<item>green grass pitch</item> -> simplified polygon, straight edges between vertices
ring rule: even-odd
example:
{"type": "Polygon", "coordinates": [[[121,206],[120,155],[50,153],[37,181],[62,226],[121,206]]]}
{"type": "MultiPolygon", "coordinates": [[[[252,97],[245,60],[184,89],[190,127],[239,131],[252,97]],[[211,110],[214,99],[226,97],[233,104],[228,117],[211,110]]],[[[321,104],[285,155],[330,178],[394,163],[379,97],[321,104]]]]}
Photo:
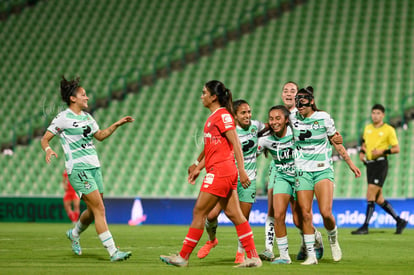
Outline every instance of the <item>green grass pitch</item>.
{"type": "MultiPolygon", "coordinates": [[[[294,260],[298,251],[300,242],[297,230],[293,228],[288,228],[289,249],[293,263],[289,265],[272,265],[268,262],[264,262],[262,267],[257,269],[246,269],[242,270],[233,268],[237,242],[235,230],[233,226],[219,226],[217,235],[219,240],[219,245],[211,251],[209,256],[201,260],[197,258],[196,253],[207,238],[205,233],[190,259],[189,268],[179,268],[162,263],[159,259],[159,255],[178,252],[181,248],[182,242],[188,230],[188,226],[157,226],[145,225],[133,227],[125,225],[110,225],[110,229],[118,246],[123,250],[129,250],[133,253],[131,258],[124,262],[110,263],[108,254],[99,241],[93,225],[82,234],[81,243],[83,251],[83,256],[77,256],[72,253],[69,242],[65,236],[65,231],[72,226],[67,224],[18,223],[0,223],[0,274],[138,274],[247,274],[414,274],[414,230],[406,229],[402,235],[395,235],[393,229],[371,229],[369,235],[355,236],[350,234],[351,229],[340,229],[339,238],[343,253],[343,260],[338,263],[333,263],[325,229],[319,228],[324,237],[325,251],[323,259],[316,266],[301,266],[299,261],[294,260]]],[[[264,248],[264,227],[253,227],[258,253],[264,248]]]]}

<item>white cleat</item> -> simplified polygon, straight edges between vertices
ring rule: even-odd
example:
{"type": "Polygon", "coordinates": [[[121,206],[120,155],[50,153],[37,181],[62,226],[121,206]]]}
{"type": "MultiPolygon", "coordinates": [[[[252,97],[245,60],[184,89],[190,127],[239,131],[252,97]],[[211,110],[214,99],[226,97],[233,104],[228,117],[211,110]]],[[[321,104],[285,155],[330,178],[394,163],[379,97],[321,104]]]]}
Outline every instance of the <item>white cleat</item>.
{"type": "Polygon", "coordinates": [[[333,259],[335,262],[339,262],[342,258],[342,252],[338,242],[336,236],[328,236],[329,241],[331,249],[333,259]]]}
{"type": "Polygon", "coordinates": [[[317,261],[316,255],[310,255],[312,256],[308,256],[305,261],[300,264],[304,265],[311,265],[318,264],[318,259],[317,261]]]}

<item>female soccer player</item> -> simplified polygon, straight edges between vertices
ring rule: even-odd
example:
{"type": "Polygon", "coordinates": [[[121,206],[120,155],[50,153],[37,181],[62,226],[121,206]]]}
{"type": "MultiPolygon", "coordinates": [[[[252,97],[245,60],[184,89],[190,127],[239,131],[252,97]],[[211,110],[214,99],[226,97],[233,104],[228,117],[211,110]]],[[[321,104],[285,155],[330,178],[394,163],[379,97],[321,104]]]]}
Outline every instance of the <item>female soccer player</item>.
{"type": "Polygon", "coordinates": [[[131,252],[125,252],[121,251],[117,248],[107,225],[103,200],[103,184],[99,161],[95,147],[93,143],[93,137],[100,141],[108,138],[119,126],[135,120],[129,116],[124,117],[104,130],[100,130],[98,125],[91,115],[83,111],[88,105],[88,98],[84,88],[79,85],[79,78],[68,81],[63,76],[60,84],[62,100],[67,103],[68,108],[60,113],[54,118],[43,137],[41,141],[41,145],[46,154],[46,162],[50,163],[52,155],[57,158],[58,156],[50,146],[49,142],[55,135],[59,136],[65,155],[65,163],[66,169],[69,175],[69,180],[81,199],[86,203],[87,208],[81,215],[79,220],[73,229],[70,229],[65,233],[72,244],[72,251],[77,255],[82,255],[81,247],[79,243],[81,233],[95,220],[95,225],[96,231],[103,245],[107,250],[110,256],[110,261],[120,261],[125,260],[131,256],[131,252]]]}
{"type": "Polygon", "coordinates": [[[264,133],[259,139],[258,153],[260,153],[266,150],[272,155],[274,166],[274,182],[272,190],[273,192],[273,210],[274,216],[276,241],[278,245],[280,256],[272,261],[273,264],[290,264],[291,261],[288,250],[288,246],[287,233],[285,221],[287,208],[291,200],[294,206],[294,194],[295,174],[294,157],[293,153],[294,149],[294,143],[292,130],[289,126],[289,118],[290,112],[285,106],[281,105],[271,107],[268,113],[268,121],[270,129],[264,133]]]}
{"type": "Polygon", "coordinates": [[[65,192],[63,199],[63,202],[64,208],[70,220],[75,224],[77,221],[79,217],[80,213],[80,201],[79,197],[71,185],[69,181],[69,177],[67,173],[66,169],[65,169],[62,175],[62,185],[65,192]],[[72,203],[73,205],[73,211],[72,208],[72,203]]]}
{"type": "MultiPolygon", "coordinates": [[[[313,87],[309,87],[299,90],[296,96],[296,106],[298,110],[290,115],[290,121],[293,128],[295,143],[296,188],[298,204],[301,209],[302,215],[302,227],[307,253],[307,258],[302,265],[318,264],[314,249],[315,237],[312,222],[312,202],[315,194],[327,233],[334,261],[340,261],[342,257],[342,253],[338,242],[337,229],[335,219],[332,213],[333,193],[334,186],[333,182],[334,178],[333,168],[331,159],[332,149],[329,142],[336,133],[334,122],[328,113],[321,111],[317,109],[313,95],[313,87]]],[[[332,144],[347,164],[356,177],[360,177],[361,173],[359,169],[353,164],[343,145],[332,142],[332,144]]]]}
{"type": "MultiPolygon", "coordinates": [[[[256,120],[251,120],[252,113],[249,105],[246,100],[241,99],[233,102],[233,109],[235,113],[236,130],[241,143],[243,154],[245,168],[250,180],[250,185],[245,187],[239,181],[237,187],[237,192],[239,197],[240,207],[245,218],[249,221],[249,217],[252,206],[256,199],[256,178],[257,172],[256,157],[258,142],[258,133],[265,128],[265,124],[256,120]]],[[[206,221],[206,229],[209,239],[203,247],[198,251],[197,255],[200,259],[205,257],[209,254],[210,250],[218,244],[218,241],[216,237],[216,231],[218,224],[218,217],[222,209],[219,202],[212,211],[208,214],[206,221]]],[[[242,245],[239,241],[236,256],[235,263],[243,263],[245,256],[244,250],[242,245]]]]}
{"type": "Polygon", "coordinates": [[[251,183],[245,170],[242,149],[237,134],[233,118],[232,101],[232,93],[221,82],[213,80],[206,83],[203,89],[201,98],[203,105],[211,111],[204,127],[204,152],[205,156],[190,174],[187,180],[193,184],[205,165],[207,174],[203,180],[199,194],[193,212],[193,219],[181,250],[179,254],[169,256],[161,255],[159,259],[168,264],[178,266],[187,266],[190,255],[202,236],[206,217],[211,210],[219,203],[235,226],[240,241],[247,254],[247,260],[236,267],[259,267],[263,264],[257,254],[250,225],[244,216],[240,208],[237,190],[238,175],[243,186],[247,186],[251,183]],[[237,162],[237,168],[234,159],[235,157],[237,162]]]}

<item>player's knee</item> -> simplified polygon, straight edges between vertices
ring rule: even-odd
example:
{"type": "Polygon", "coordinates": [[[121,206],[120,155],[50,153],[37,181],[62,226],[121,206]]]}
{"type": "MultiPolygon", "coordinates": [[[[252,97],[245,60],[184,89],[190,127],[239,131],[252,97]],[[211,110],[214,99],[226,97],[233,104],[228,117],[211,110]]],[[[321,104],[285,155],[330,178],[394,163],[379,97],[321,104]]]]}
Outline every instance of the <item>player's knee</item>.
{"type": "Polygon", "coordinates": [[[324,207],[320,208],[320,213],[323,218],[327,218],[332,216],[332,208],[330,207],[324,207]]]}
{"type": "Polygon", "coordinates": [[[286,214],[281,212],[275,212],[274,219],[275,217],[275,223],[277,224],[281,224],[285,223],[286,214]]]}

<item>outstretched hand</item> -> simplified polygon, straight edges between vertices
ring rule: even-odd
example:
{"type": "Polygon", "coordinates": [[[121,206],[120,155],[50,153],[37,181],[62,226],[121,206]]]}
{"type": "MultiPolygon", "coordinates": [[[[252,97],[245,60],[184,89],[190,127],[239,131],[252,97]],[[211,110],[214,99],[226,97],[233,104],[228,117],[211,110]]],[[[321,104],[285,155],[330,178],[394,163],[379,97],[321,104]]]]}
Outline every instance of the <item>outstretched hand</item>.
{"type": "Polygon", "coordinates": [[[130,116],[126,116],[122,118],[118,121],[116,123],[117,126],[120,126],[124,124],[129,122],[133,122],[135,120],[130,116]]]}

